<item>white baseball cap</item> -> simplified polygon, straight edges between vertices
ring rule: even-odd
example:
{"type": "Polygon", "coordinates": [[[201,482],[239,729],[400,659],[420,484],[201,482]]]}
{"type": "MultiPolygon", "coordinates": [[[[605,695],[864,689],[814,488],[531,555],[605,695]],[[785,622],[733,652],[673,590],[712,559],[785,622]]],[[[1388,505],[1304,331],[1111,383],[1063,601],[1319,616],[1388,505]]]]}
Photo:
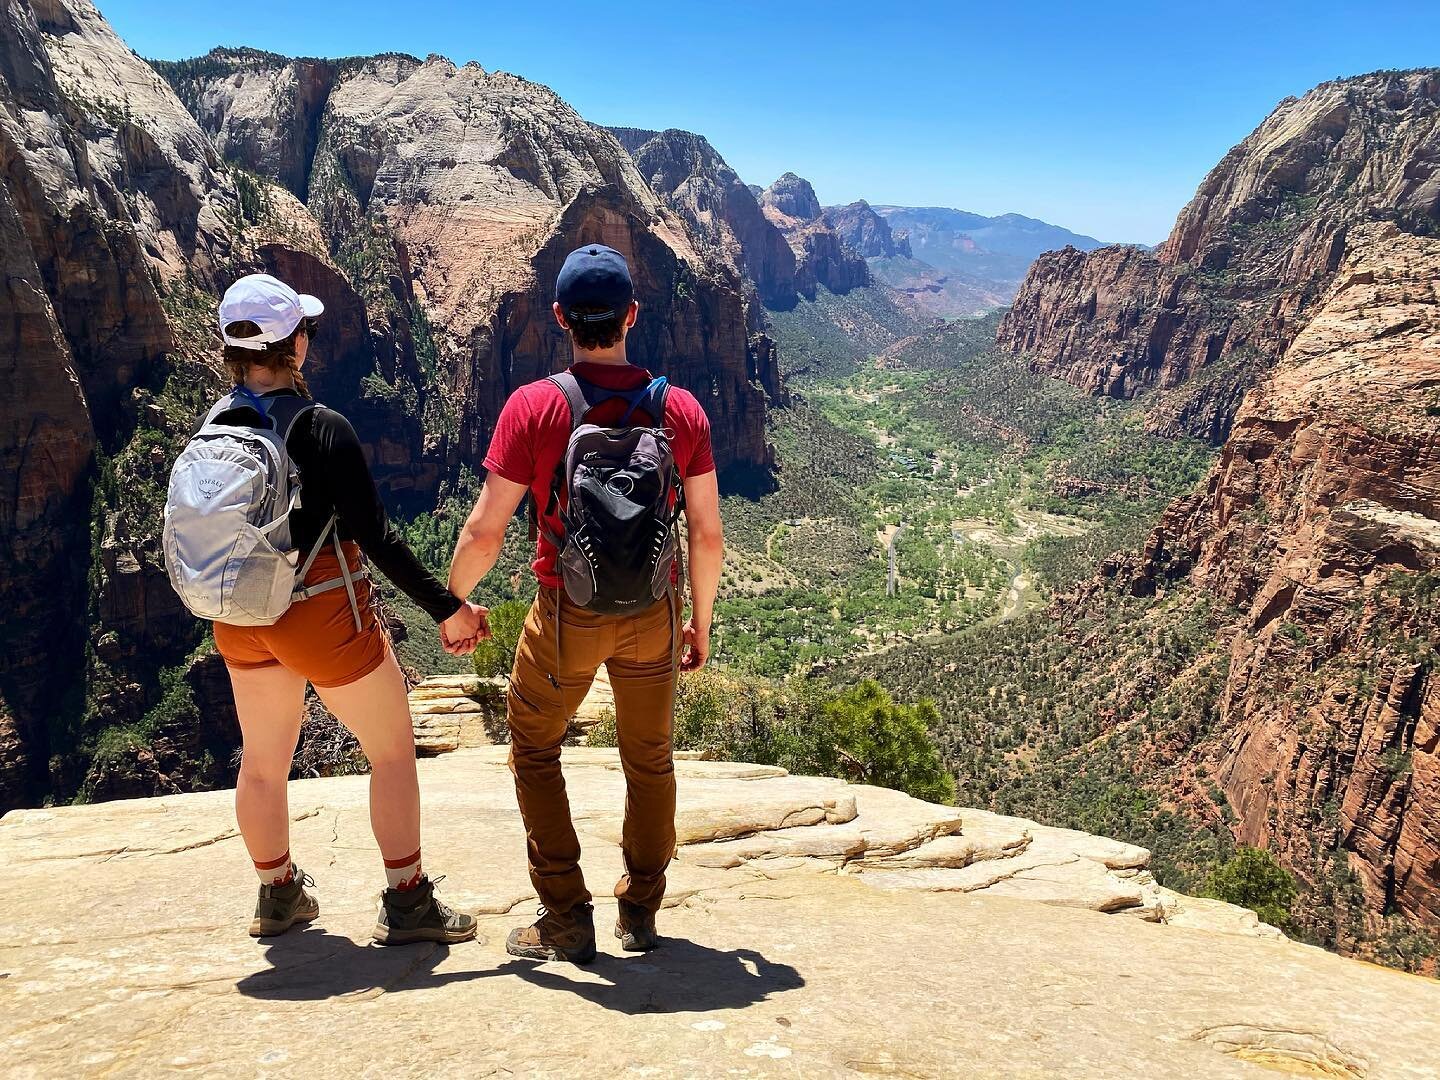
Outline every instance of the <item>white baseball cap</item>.
{"type": "Polygon", "coordinates": [[[268,344],[285,340],[293,333],[303,319],[317,317],[325,311],[323,303],[312,295],[300,294],[283,282],[268,274],[252,274],[237,280],[226,292],[219,306],[218,317],[221,334],[226,345],[262,352],[268,344]],[[233,337],[226,333],[226,327],[241,321],[253,322],[261,329],[258,335],[242,338],[233,337]]]}

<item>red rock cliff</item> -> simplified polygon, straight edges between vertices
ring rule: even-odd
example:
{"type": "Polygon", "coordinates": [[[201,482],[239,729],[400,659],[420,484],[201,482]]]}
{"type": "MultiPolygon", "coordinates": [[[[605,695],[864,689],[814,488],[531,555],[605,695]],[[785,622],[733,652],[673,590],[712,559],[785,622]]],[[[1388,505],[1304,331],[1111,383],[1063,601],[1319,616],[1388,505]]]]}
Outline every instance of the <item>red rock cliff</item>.
{"type": "Polygon", "coordinates": [[[1217,741],[1201,747],[1238,817],[1237,836],[1243,843],[1271,847],[1302,876],[1313,878],[1326,853],[1340,847],[1359,876],[1372,913],[1395,912],[1433,927],[1440,922],[1440,492],[1440,240],[1410,235],[1389,224],[1352,227],[1334,280],[1274,371],[1248,395],[1204,490],[1171,506],[1149,543],[1132,586],[1145,590],[1185,582],[1236,608],[1236,628],[1217,741]]]}
{"type": "Polygon", "coordinates": [[[1423,70],[1379,73],[1322,84],[1302,97],[1285,101],[1207,176],[1164,244],[1153,253],[1122,246],[1083,253],[1069,248],[1039,257],[998,331],[997,342],[1010,351],[1029,354],[1039,368],[1093,392],[1126,398],[1150,389],[1170,391],[1149,419],[1153,430],[1223,441],[1243,393],[1276,361],[1309,319],[1342,257],[1350,227],[1378,217],[1432,229],[1440,220],[1440,72],[1423,70]]]}

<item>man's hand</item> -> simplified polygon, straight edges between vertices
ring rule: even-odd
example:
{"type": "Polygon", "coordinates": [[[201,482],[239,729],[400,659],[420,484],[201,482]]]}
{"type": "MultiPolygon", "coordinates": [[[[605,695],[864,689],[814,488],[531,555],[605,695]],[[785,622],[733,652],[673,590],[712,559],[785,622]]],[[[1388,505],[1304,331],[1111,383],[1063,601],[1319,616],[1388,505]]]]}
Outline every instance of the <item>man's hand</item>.
{"type": "Polygon", "coordinates": [[[686,622],[683,629],[682,652],[678,669],[683,672],[691,672],[699,670],[707,662],[710,652],[710,629],[708,625],[698,629],[693,618],[686,622]]]}
{"type": "Polygon", "coordinates": [[[454,656],[467,655],[473,652],[479,640],[489,639],[492,635],[488,622],[488,609],[465,600],[459,609],[448,619],[441,623],[439,629],[442,645],[446,652],[454,656]]]}

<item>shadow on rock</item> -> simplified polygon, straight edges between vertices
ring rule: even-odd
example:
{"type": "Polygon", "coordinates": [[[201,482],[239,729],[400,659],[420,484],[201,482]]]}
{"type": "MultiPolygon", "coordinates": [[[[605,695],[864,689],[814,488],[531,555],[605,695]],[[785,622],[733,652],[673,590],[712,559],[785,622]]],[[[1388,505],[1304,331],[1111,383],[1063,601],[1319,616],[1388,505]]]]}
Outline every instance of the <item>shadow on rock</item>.
{"type": "Polygon", "coordinates": [[[384,991],[388,993],[439,986],[493,976],[499,972],[470,970],[436,974],[433,969],[447,956],[448,946],[428,943],[389,947],[364,944],[314,928],[298,933],[291,933],[266,944],[265,957],[272,967],[245,977],[235,985],[240,994],[262,1000],[318,1000],[353,995],[361,997],[384,991]]]}
{"type": "Polygon", "coordinates": [[[602,953],[584,970],[601,976],[606,982],[578,981],[565,975],[568,965],[543,966],[529,961],[515,961],[502,966],[498,973],[511,974],[544,989],[564,990],[609,1009],[629,1014],[705,1011],[743,1008],[767,1000],[771,995],[805,986],[805,980],[793,966],[772,962],[752,949],[720,951],[682,939],[665,938],[657,951],[622,958],[602,953]]]}

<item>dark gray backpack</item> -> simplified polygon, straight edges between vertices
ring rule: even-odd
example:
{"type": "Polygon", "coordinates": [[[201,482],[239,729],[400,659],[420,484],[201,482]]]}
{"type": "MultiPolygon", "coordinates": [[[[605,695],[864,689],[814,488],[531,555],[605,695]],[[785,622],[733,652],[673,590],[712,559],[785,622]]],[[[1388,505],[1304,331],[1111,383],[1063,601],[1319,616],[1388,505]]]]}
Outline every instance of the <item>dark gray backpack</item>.
{"type": "Polygon", "coordinates": [[[565,530],[562,538],[545,529],[546,536],[559,552],[558,566],[567,596],[578,606],[609,615],[640,612],[666,595],[678,554],[675,525],[684,506],[682,487],[664,421],[668,382],[663,376],[634,391],[612,391],[583,382],[569,371],[549,377],[565,395],[571,413],[571,435],[554,477],[547,512],[557,510],[565,530]],[[593,406],[622,397],[630,407],[614,427],[587,423],[584,419],[593,406]],[[630,419],[641,408],[652,418],[653,426],[631,426],[630,419]]]}

